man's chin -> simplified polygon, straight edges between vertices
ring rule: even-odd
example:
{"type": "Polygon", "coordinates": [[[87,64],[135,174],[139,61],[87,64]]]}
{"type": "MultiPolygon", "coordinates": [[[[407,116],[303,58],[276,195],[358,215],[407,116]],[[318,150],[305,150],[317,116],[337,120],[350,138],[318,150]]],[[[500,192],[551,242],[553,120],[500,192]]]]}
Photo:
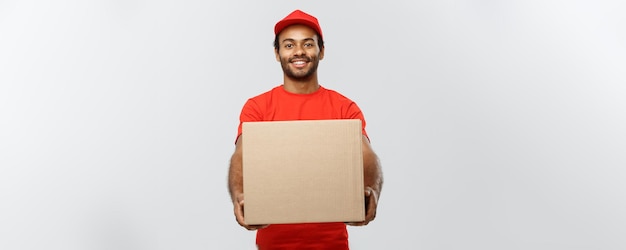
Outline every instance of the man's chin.
{"type": "Polygon", "coordinates": [[[314,73],[303,70],[293,71],[293,70],[289,72],[286,75],[293,79],[300,80],[302,80],[309,79],[313,74],[314,73]]]}
{"type": "Polygon", "coordinates": [[[288,77],[294,80],[298,80],[301,81],[311,79],[312,75],[313,74],[287,74],[288,77]]]}

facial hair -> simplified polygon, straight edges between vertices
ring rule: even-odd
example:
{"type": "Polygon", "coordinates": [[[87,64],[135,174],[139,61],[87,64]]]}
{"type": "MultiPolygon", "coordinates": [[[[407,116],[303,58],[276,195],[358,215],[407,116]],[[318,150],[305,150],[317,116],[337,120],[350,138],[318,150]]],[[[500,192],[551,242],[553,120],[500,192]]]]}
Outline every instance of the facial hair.
{"type": "Polygon", "coordinates": [[[310,78],[316,71],[318,67],[319,61],[316,57],[310,57],[305,56],[301,57],[296,57],[289,59],[285,58],[281,58],[281,66],[286,76],[293,79],[298,80],[302,80],[310,78]],[[297,70],[292,70],[289,66],[291,61],[297,59],[302,59],[303,58],[305,59],[311,64],[310,67],[307,71],[297,70]]]}

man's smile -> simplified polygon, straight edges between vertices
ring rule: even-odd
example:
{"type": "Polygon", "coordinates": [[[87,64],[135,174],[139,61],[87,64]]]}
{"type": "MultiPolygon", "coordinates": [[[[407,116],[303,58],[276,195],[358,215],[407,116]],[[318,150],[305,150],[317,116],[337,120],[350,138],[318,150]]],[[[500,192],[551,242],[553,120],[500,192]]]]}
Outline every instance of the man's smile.
{"type": "Polygon", "coordinates": [[[290,61],[293,66],[297,68],[301,68],[305,67],[310,60],[302,58],[300,60],[300,58],[298,59],[293,59],[290,61]]]}

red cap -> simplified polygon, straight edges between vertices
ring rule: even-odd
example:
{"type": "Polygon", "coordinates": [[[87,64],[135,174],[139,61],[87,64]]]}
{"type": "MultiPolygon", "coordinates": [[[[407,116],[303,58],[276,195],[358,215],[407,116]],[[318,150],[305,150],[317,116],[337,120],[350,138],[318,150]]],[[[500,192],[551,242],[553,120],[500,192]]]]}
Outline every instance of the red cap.
{"type": "Polygon", "coordinates": [[[285,28],[290,25],[297,24],[302,24],[307,26],[315,30],[322,39],[322,32],[319,24],[317,18],[304,12],[299,10],[295,10],[283,19],[276,23],[275,28],[274,26],[275,35],[277,35],[285,28]]]}

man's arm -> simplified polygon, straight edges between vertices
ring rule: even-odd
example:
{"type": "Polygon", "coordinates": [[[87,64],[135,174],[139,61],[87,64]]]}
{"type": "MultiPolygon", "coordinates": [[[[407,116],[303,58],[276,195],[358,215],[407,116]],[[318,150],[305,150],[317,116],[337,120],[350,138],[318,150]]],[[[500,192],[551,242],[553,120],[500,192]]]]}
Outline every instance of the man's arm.
{"type": "Polygon", "coordinates": [[[231,157],[228,178],[229,193],[230,193],[233,204],[234,210],[234,214],[238,223],[243,227],[249,230],[254,230],[262,228],[267,225],[249,225],[245,224],[244,219],[244,212],[243,208],[244,204],[243,185],[242,143],[242,135],[237,139],[235,151],[231,157]]]}
{"type": "Polygon", "coordinates": [[[357,226],[363,226],[375,219],[378,201],[383,185],[383,177],[381,165],[378,157],[371,147],[369,140],[366,136],[363,136],[363,156],[364,178],[365,202],[366,210],[365,221],[356,223],[348,223],[348,225],[357,226]]]}
{"type": "Polygon", "coordinates": [[[241,137],[237,139],[236,144],[235,151],[231,157],[230,162],[229,173],[228,177],[229,191],[232,200],[234,203],[237,199],[237,196],[243,194],[243,180],[242,157],[242,150],[241,141],[241,137]]]}

